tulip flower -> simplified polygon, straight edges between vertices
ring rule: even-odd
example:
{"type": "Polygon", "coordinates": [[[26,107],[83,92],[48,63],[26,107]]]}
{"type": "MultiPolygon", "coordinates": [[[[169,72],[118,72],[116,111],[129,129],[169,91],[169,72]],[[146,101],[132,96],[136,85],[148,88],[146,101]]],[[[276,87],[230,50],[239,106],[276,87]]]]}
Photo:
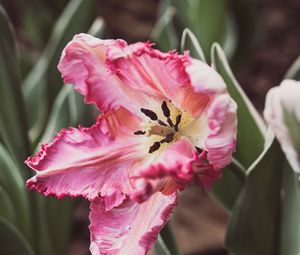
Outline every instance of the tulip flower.
{"type": "Polygon", "coordinates": [[[214,69],[199,60],[193,59],[187,53],[180,55],[174,51],[163,53],[153,48],[153,44],[140,42],[129,45],[124,40],[101,40],[85,34],[75,36],[63,51],[58,67],[66,84],[74,84],[76,90],[84,96],[87,104],[95,104],[102,113],[98,118],[95,125],[89,128],[82,127],[65,129],[59,132],[52,142],[43,145],[40,151],[34,156],[27,159],[26,164],[36,171],[36,175],[27,181],[27,187],[38,191],[46,196],[51,195],[60,198],[67,196],[75,197],[80,196],[91,200],[90,213],[91,251],[92,255],[105,254],[139,255],[148,253],[177,202],[178,191],[193,180],[204,188],[209,189],[214,181],[220,177],[221,169],[230,163],[235,149],[237,123],[236,114],[237,106],[228,94],[224,81],[214,69]]]}
{"type": "Polygon", "coordinates": [[[266,103],[264,113],[265,120],[268,122],[271,128],[274,132],[289,162],[292,167],[296,172],[300,173],[300,82],[292,80],[284,80],[280,85],[280,86],[272,88],[268,93],[266,99],[266,103]]]}

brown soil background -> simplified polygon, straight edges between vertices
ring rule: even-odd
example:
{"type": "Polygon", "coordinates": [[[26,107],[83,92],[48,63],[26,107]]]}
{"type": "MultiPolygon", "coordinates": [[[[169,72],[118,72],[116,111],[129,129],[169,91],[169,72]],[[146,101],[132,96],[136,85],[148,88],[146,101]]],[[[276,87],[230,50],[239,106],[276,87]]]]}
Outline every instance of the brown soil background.
{"type": "MultiPolygon", "coordinates": [[[[260,112],[263,110],[265,94],[271,87],[279,84],[283,78],[286,71],[300,53],[300,0],[257,0],[255,4],[255,14],[257,29],[254,39],[255,43],[240,62],[234,65],[233,68],[239,82],[260,112]]],[[[217,203],[210,198],[208,194],[191,184],[181,195],[179,205],[172,218],[172,224],[177,241],[181,251],[187,255],[220,255],[227,254],[223,246],[224,238],[228,217],[217,203]]],[[[125,1],[111,0],[103,0],[101,12],[107,23],[107,37],[114,38],[123,38],[130,42],[141,40],[147,40],[155,21],[159,0],[129,0],[125,1]]],[[[72,239],[72,243],[69,253],[71,255],[85,255],[89,254],[88,248],[89,242],[87,226],[88,222],[88,204],[83,201],[78,203],[74,218],[75,223],[72,239]]]]}

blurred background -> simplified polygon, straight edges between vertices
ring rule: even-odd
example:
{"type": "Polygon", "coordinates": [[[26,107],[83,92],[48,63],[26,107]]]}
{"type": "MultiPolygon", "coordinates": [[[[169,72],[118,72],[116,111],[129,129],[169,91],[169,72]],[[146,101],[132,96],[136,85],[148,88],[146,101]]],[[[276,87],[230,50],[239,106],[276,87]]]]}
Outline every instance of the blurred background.
{"type": "MultiPolygon", "coordinates": [[[[161,50],[180,49],[181,33],[185,27],[190,28],[202,45],[206,58],[210,59],[210,47],[215,40],[222,45],[229,60],[234,73],[243,88],[259,111],[263,111],[265,94],[271,87],[279,84],[283,78],[286,71],[300,53],[300,0],[294,0],[127,0],[51,0],[0,0],[12,23],[15,31],[19,52],[20,79],[27,112],[31,113],[28,118],[29,134],[32,150],[42,141],[49,140],[55,128],[49,128],[49,123],[58,103],[58,96],[62,97],[62,82],[56,67],[62,49],[75,33],[89,32],[103,38],[121,38],[131,42],[152,40],[161,50]]],[[[218,255],[227,254],[223,246],[225,231],[229,215],[211,196],[198,187],[191,185],[181,195],[179,206],[174,213],[172,225],[179,248],[185,255],[218,255]]],[[[60,226],[53,220],[49,231],[50,241],[54,246],[55,240],[50,236],[60,228],[66,228],[66,246],[59,251],[51,254],[89,255],[88,202],[78,199],[71,202],[67,199],[55,203],[57,207],[50,206],[56,213],[65,212],[66,221],[62,221],[60,226]],[[66,208],[62,203],[68,204],[66,208]]],[[[89,125],[97,113],[91,108],[83,110],[89,112],[89,118],[77,111],[72,122],[72,108],[69,104],[68,121],[62,122],[61,127],[72,125],[76,126],[77,122],[89,125]]],[[[193,56],[198,56],[191,43],[187,42],[185,48],[189,48],[193,56]]],[[[31,224],[42,224],[39,220],[31,224]]],[[[29,171],[23,167],[24,171],[29,171]]]]}

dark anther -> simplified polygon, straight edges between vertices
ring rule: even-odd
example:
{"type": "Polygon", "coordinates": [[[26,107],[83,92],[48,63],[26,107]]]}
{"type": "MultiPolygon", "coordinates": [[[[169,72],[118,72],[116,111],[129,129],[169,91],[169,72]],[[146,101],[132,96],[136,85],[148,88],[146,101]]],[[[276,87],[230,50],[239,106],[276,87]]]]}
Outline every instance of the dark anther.
{"type": "Polygon", "coordinates": [[[167,120],[168,123],[172,128],[174,125],[170,117],[168,117],[167,120]]]}
{"type": "Polygon", "coordinates": [[[181,119],[182,115],[180,113],[178,116],[177,114],[176,121],[176,122],[174,126],[175,127],[175,131],[177,132],[179,128],[179,126],[181,119]]]}
{"type": "Polygon", "coordinates": [[[149,153],[153,153],[153,152],[158,150],[160,147],[160,142],[154,142],[154,143],[149,149],[149,153]]]}
{"type": "Polygon", "coordinates": [[[164,116],[168,118],[169,116],[170,118],[170,111],[167,105],[166,101],[164,101],[161,106],[164,116]]]}
{"type": "Polygon", "coordinates": [[[200,147],[195,146],[196,149],[199,155],[200,154],[202,153],[202,149],[198,148],[200,147]]]}
{"type": "Polygon", "coordinates": [[[162,126],[166,126],[168,125],[159,119],[158,120],[158,124],[160,124],[162,126]]]}
{"type": "Polygon", "coordinates": [[[174,133],[169,133],[169,135],[168,133],[164,139],[159,142],[161,143],[165,143],[165,142],[169,143],[172,142],[172,141],[174,137],[174,133]]]}
{"type": "Polygon", "coordinates": [[[134,132],[134,135],[143,135],[147,133],[144,131],[139,130],[139,131],[134,132]]]}
{"type": "Polygon", "coordinates": [[[143,113],[152,120],[158,120],[158,118],[156,114],[156,113],[151,110],[146,109],[142,108],[141,107],[141,112],[143,113]]]}

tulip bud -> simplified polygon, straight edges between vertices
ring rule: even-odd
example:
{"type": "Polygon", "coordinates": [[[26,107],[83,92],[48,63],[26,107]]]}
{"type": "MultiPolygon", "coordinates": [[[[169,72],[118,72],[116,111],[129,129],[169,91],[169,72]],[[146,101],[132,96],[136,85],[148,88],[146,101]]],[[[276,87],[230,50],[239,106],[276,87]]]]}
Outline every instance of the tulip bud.
{"type": "Polygon", "coordinates": [[[271,128],[274,132],[281,145],[281,147],[285,154],[289,162],[292,167],[296,172],[300,173],[300,82],[292,80],[284,80],[280,85],[280,86],[272,88],[267,94],[265,107],[264,114],[265,119],[271,128]]]}

